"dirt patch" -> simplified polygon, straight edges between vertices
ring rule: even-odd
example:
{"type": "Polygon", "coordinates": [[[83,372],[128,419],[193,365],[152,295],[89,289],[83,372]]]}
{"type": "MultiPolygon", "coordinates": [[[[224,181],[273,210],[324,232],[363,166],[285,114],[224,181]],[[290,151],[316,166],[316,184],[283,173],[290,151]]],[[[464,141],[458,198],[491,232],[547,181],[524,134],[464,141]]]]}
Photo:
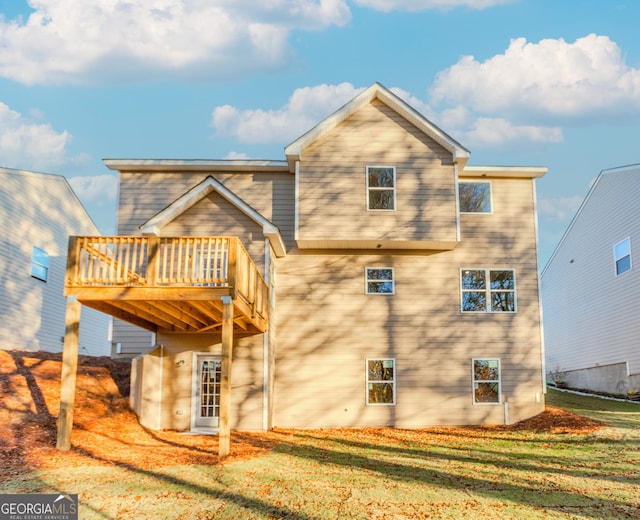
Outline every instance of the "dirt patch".
{"type": "MultiPolygon", "coordinates": [[[[0,407],[0,479],[9,479],[23,472],[40,469],[93,465],[118,465],[142,469],[183,464],[218,464],[218,440],[216,436],[189,435],[177,432],[148,430],[140,425],[128,406],[130,364],[105,357],[79,356],[72,450],[64,452],[55,449],[57,430],[61,365],[61,353],[0,351],[0,389],[2,396],[0,407]]],[[[516,425],[488,428],[425,429],[419,435],[440,435],[444,432],[477,435],[479,431],[532,430],[560,433],[590,433],[602,427],[603,423],[559,409],[549,408],[542,414],[516,425]]],[[[251,457],[269,450],[278,442],[279,433],[232,433],[232,453],[228,460],[251,457]]],[[[362,434],[360,429],[349,430],[355,439],[362,434]]],[[[386,430],[388,435],[393,435],[391,428],[386,430]]]]}

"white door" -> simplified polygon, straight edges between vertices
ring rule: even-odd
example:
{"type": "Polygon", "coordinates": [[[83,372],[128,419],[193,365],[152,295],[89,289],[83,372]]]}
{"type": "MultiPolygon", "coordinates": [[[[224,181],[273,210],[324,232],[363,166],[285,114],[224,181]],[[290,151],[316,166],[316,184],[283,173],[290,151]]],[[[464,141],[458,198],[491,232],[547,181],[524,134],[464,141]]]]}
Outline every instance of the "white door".
{"type": "Polygon", "coordinates": [[[220,396],[221,366],[220,358],[215,356],[198,356],[198,377],[195,389],[194,402],[196,403],[195,410],[195,427],[206,428],[217,428],[219,424],[220,396]]]}

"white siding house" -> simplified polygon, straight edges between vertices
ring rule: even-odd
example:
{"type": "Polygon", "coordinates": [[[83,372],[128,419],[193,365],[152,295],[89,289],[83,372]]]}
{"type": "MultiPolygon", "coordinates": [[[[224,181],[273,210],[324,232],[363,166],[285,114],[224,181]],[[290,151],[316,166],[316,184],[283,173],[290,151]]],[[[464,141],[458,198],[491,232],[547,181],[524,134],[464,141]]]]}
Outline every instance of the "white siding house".
{"type": "Polygon", "coordinates": [[[640,282],[640,168],[639,164],[601,171],[541,275],[541,294],[543,305],[547,368],[552,380],[560,377],[568,387],[618,394],[640,392],[640,317],[638,309],[640,282]]]}
{"type": "MultiPolygon", "coordinates": [[[[0,348],[7,350],[19,350],[60,352],[65,331],[65,301],[63,290],[69,234],[100,235],[98,230],[64,177],[60,176],[5,168],[0,168],[0,301],[0,348]]],[[[86,308],[82,314],[78,353],[86,355],[109,355],[111,347],[108,339],[110,316],[86,308]]]]}

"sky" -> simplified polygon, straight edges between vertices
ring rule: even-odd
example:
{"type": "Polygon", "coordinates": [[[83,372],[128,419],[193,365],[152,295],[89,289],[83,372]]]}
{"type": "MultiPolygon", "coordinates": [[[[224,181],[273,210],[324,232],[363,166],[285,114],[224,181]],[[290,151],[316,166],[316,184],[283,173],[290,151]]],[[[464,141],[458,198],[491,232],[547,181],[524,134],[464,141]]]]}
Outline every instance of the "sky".
{"type": "Polygon", "coordinates": [[[633,0],[157,0],[0,0],[0,166],[65,175],[103,235],[116,233],[117,176],[102,163],[103,158],[204,159],[242,158],[284,160],[283,148],[375,81],[382,83],[471,151],[469,165],[547,166],[548,174],[537,182],[540,268],[545,265],[595,178],[602,170],[640,162],[640,40],[637,36],[640,2],[633,0]]]}

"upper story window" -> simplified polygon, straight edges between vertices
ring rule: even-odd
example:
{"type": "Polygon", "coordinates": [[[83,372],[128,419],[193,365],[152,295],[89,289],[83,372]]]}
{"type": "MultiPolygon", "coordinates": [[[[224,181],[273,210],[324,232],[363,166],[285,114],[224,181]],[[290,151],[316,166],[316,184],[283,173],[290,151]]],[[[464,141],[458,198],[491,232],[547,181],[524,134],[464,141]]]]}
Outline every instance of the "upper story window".
{"type": "Polygon", "coordinates": [[[460,212],[465,213],[492,213],[491,194],[491,182],[475,182],[461,181],[458,186],[459,194],[460,212]]]}
{"type": "Polygon", "coordinates": [[[33,246],[32,250],[31,269],[31,276],[35,278],[46,282],[47,281],[49,265],[49,256],[47,252],[40,248],[33,246]]]}
{"type": "Polygon", "coordinates": [[[480,269],[462,269],[461,274],[461,304],[462,312],[516,312],[515,271],[503,269],[498,270],[480,269]]]}
{"type": "Polygon", "coordinates": [[[615,264],[616,276],[623,274],[625,272],[630,270],[632,266],[631,263],[631,254],[630,239],[626,238],[614,246],[614,258],[615,264]]]}
{"type": "Polygon", "coordinates": [[[366,274],[366,294],[394,294],[394,275],[393,268],[366,268],[365,272],[366,274]]]}
{"type": "Polygon", "coordinates": [[[391,211],[395,210],[395,197],[396,175],[396,170],[394,166],[367,166],[367,209],[372,210],[391,211]]]}

